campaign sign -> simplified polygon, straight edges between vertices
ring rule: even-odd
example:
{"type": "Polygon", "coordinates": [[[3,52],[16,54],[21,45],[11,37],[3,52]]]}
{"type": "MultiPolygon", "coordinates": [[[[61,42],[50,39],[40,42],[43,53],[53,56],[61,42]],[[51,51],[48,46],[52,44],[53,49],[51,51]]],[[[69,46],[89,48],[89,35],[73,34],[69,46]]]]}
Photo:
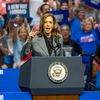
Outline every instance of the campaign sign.
{"type": "Polygon", "coordinates": [[[12,18],[16,16],[16,15],[20,15],[20,16],[28,18],[29,16],[29,3],[8,3],[6,7],[7,13],[7,17],[9,18],[13,17],[12,18]]]}
{"type": "Polygon", "coordinates": [[[68,17],[69,15],[67,10],[53,10],[55,11],[51,11],[48,13],[52,13],[55,17],[59,25],[66,24],[68,24],[68,17]]]}
{"type": "Polygon", "coordinates": [[[83,0],[85,3],[86,4],[96,9],[100,9],[100,0],[83,0]]]}

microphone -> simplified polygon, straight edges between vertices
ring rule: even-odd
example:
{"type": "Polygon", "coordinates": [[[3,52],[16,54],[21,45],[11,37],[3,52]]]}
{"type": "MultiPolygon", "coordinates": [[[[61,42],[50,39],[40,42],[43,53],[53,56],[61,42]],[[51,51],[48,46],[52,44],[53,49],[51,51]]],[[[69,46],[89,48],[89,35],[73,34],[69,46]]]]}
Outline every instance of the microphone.
{"type": "Polygon", "coordinates": [[[60,55],[61,51],[61,43],[59,42],[59,38],[57,36],[55,39],[56,46],[55,47],[54,53],[55,51],[55,56],[58,55],[60,55]],[[57,51],[59,50],[59,53],[57,55],[57,51]]]}
{"type": "Polygon", "coordinates": [[[61,43],[59,42],[59,38],[55,38],[54,40],[56,44],[56,46],[53,45],[53,43],[52,39],[48,39],[48,43],[52,50],[54,50],[55,56],[57,56],[57,53],[58,49],[62,48],[61,47],[61,43]]]}
{"type": "Polygon", "coordinates": [[[55,38],[55,43],[58,45],[56,46],[58,49],[61,48],[61,43],[60,43],[58,38],[55,38]]]}
{"type": "Polygon", "coordinates": [[[51,49],[54,49],[53,42],[52,44],[52,39],[47,38],[48,42],[49,45],[51,49]]]}
{"type": "Polygon", "coordinates": [[[55,40],[56,46],[53,46],[53,44],[52,39],[48,39],[49,46],[54,50],[56,49],[57,50],[61,47],[61,43],[60,43],[58,38],[55,38],[55,40]]]}

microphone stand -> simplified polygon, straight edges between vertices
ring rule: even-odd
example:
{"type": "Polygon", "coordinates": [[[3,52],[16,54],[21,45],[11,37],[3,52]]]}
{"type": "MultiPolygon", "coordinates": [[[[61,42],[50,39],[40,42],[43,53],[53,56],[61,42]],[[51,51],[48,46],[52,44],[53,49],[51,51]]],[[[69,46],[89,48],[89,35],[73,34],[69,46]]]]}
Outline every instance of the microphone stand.
{"type": "Polygon", "coordinates": [[[61,48],[61,42],[60,44],[58,39],[55,39],[56,46],[52,46],[54,45],[49,41],[49,44],[52,50],[54,50],[54,53],[56,57],[57,55],[57,50],[61,48]]]}

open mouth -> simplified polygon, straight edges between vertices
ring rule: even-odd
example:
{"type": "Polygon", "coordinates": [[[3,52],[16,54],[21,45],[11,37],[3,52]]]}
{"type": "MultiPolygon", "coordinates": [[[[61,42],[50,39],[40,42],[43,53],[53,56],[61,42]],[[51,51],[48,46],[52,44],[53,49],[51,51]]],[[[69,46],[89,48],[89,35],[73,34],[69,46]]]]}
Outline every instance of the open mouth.
{"type": "Polygon", "coordinates": [[[45,31],[48,32],[52,29],[50,28],[45,28],[45,31]]]}
{"type": "Polygon", "coordinates": [[[45,29],[50,30],[50,28],[47,28],[45,29]]]}

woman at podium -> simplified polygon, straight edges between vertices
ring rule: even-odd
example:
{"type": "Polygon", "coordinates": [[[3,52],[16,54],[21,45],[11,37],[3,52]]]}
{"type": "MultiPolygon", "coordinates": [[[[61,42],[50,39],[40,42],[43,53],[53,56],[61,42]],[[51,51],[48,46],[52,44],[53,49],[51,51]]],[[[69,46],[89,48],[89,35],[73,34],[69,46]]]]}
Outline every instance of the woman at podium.
{"type": "Polygon", "coordinates": [[[23,58],[27,57],[30,53],[31,52],[32,52],[32,56],[63,56],[63,52],[62,48],[63,44],[63,39],[62,35],[58,33],[57,28],[57,23],[55,17],[51,14],[47,14],[49,13],[45,14],[44,14],[41,19],[40,22],[39,31],[37,32],[30,32],[29,35],[33,38],[28,40],[28,41],[23,48],[22,53],[22,58],[23,58]]]}

